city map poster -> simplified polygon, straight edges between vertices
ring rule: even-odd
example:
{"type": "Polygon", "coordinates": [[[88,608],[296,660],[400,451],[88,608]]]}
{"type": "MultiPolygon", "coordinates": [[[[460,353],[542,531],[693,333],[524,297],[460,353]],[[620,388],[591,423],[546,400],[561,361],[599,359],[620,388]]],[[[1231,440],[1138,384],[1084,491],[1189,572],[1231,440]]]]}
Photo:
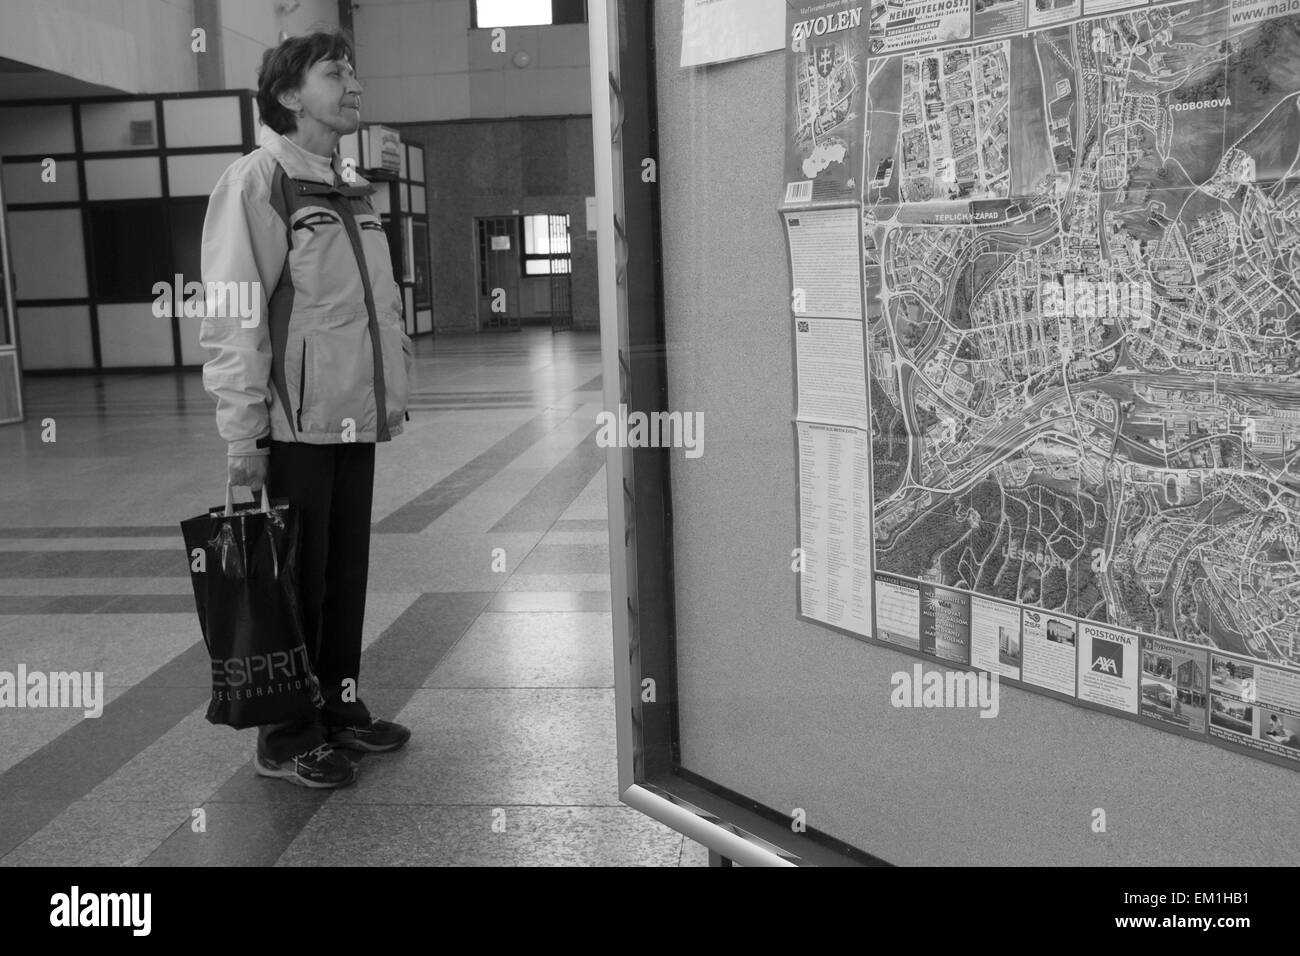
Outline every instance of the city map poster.
{"type": "Polygon", "coordinates": [[[683,0],[683,19],[681,68],[739,59],[782,49],[784,45],[786,0],[683,0]]]}
{"type": "MultiPolygon", "coordinates": [[[[1276,16],[1277,4],[1202,0],[1123,11],[1001,39],[869,59],[864,251],[878,639],[919,645],[921,585],[971,593],[971,662],[1031,685],[1139,717],[1175,717],[1161,681],[1172,685],[1191,733],[1195,694],[1151,671],[1143,698],[1143,637],[1201,647],[1291,676],[1300,664],[1300,118],[1300,16],[1276,16]],[[1002,602],[1025,611],[1020,629],[1011,623],[985,602],[1002,602]]],[[[1210,692],[1207,726],[1217,738],[1240,733],[1241,710],[1261,708],[1210,692]]],[[[1261,751],[1275,745],[1264,721],[1247,734],[1261,751]]],[[[1294,718],[1278,701],[1279,738],[1294,718]]]]}
{"type": "Polygon", "coordinates": [[[1209,715],[1209,734],[1216,740],[1294,767],[1300,767],[1300,674],[1234,656],[1211,652],[1210,657],[1209,715]]]}
{"type": "Polygon", "coordinates": [[[861,0],[826,0],[806,4],[793,0],[787,5],[787,131],[784,206],[829,202],[861,202],[863,127],[865,112],[865,79],[867,38],[866,7],[861,0]]]}
{"type": "Polygon", "coordinates": [[[871,4],[870,27],[870,52],[872,57],[908,49],[969,38],[971,34],[971,0],[878,0],[871,4]]]}

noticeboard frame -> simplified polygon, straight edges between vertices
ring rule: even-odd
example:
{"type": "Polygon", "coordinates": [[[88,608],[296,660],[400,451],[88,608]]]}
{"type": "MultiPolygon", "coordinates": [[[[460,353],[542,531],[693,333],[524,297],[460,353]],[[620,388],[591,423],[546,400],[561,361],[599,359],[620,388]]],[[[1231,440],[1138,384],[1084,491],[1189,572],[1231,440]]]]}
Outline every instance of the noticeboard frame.
{"type": "MultiPolygon", "coordinates": [[[[783,814],[687,770],[680,761],[670,459],[667,448],[606,448],[606,461],[619,794],[621,801],[708,847],[712,864],[758,866],[831,865],[888,865],[867,852],[810,828],[804,830],[783,814]]],[[[603,404],[613,414],[621,406],[648,414],[668,411],[668,353],[663,307],[662,247],[657,176],[645,176],[647,158],[659,163],[655,68],[655,0],[598,0],[589,5],[590,68],[598,223],[597,232],[603,404]]]]}

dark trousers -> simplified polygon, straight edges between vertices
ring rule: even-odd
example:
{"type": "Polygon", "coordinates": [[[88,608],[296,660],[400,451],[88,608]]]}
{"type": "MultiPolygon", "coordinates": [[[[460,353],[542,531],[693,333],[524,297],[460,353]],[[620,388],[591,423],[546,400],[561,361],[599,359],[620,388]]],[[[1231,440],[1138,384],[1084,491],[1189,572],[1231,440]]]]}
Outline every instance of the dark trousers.
{"type": "Polygon", "coordinates": [[[299,584],[307,649],[326,704],[314,719],[260,726],[258,752],[270,760],[283,761],[321,745],[330,726],[367,721],[370,714],[357,693],[366,595],[376,445],[358,442],[320,445],[272,441],[270,448],[268,487],[271,498],[285,498],[300,511],[302,532],[299,554],[299,584]],[[344,701],[344,680],[351,679],[350,701],[344,701]]]}

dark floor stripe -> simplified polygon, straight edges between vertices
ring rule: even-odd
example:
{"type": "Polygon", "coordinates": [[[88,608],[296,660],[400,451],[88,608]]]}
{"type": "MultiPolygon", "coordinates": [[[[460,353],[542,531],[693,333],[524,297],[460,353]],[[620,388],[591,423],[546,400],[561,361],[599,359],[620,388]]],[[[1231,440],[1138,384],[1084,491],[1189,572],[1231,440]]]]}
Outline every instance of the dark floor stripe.
{"type": "Polygon", "coordinates": [[[594,430],[559,463],[502,518],[490,529],[490,533],[505,532],[544,531],[549,530],[591,481],[605,462],[605,450],[597,446],[595,439],[598,430],[594,430]]]}
{"type": "MultiPolygon", "coordinates": [[[[521,342],[516,345],[498,341],[487,341],[480,345],[471,344],[460,346],[447,346],[433,349],[427,352],[421,351],[417,356],[417,361],[436,362],[441,358],[460,356],[473,356],[490,357],[503,354],[508,355],[518,354],[534,355],[538,352],[526,342],[521,342]]],[[[600,354],[601,348],[598,342],[590,345],[576,345],[563,351],[559,356],[600,354]]]]}
{"type": "Polygon", "coordinates": [[[476,396],[452,397],[434,397],[416,396],[411,399],[409,407],[429,405],[462,405],[489,408],[504,405],[535,404],[540,406],[553,404],[559,396],[531,395],[484,397],[476,396]]]}
{"type": "Polygon", "coordinates": [[[602,386],[603,375],[598,375],[583,385],[578,387],[575,391],[587,391],[600,390],[602,386]]]}
{"type": "Polygon", "coordinates": [[[172,537],[182,540],[178,522],[176,525],[154,526],[88,526],[0,528],[0,537],[9,538],[80,538],[103,537],[172,537]]]}
{"type": "Polygon", "coordinates": [[[98,578],[153,578],[189,577],[189,567],[179,540],[177,549],[123,550],[0,551],[0,578],[48,578],[71,577],[98,578]]]}
{"type": "MultiPolygon", "coordinates": [[[[250,765],[241,769],[205,804],[208,820],[206,834],[194,835],[188,826],[177,829],[145,860],[142,865],[270,866],[288,849],[332,791],[313,791],[256,775],[250,765]]],[[[392,719],[431,675],[447,652],[464,634],[493,597],[491,593],[463,592],[421,595],[363,654],[358,692],[373,715],[392,719]]],[[[360,780],[353,786],[365,786],[365,768],[363,759],[360,780]]]]}
{"type": "Polygon", "coordinates": [[[89,595],[33,596],[28,595],[0,596],[0,615],[69,614],[86,614],[95,613],[115,599],[116,595],[95,594],[89,595]]]}
{"type": "Polygon", "coordinates": [[[408,406],[408,410],[413,412],[420,411],[463,411],[509,409],[536,409],[542,402],[523,402],[522,403],[478,404],[469,405],[463,404],[425,404],[413,403],[408,406]]]}
{"type": "Polygon", "coordinates": [[[14,849],[174,727],[209,697],[210,660],[201,640],[105,706],[102,717],[84,719],[0,775],[0,858],[14,849]]]}
{"type": "Polygon", "coordinates": [[[0,594],[0,616],[18,614],[194,614],[194,598],[185,594],[0,594]]]}
{"type": "Polygon", "coordinates": [[[194,598],[186,594],[87,594],[83,595],[54,595],[50,596],[0,595],[0,615],[137,613],[152,614],[179,613],[196,613],[194,598]]]}
{"type": "Polygon", "coordinates": [[[425,391],[421,390],[413,393],[409,398],[438,401],[481,400],[513,400],[518,401],[534,397],[539,393],[534,389],[511,391],[495,390],[488,392],[461,390],[449,392],[425,391]]]}
{"type": "MultiPolygon", "coordinates": [[[[444,404],[467,405],[480,405],[484,407],[492,407],[501,403],[526,403],[536,397],[531,394],[517,396],[473,395],[449,396],[413,396],[410,400],[410,404],[444,404]]],[[[539,398],[537,403],[542,404],[539,398]]]]}
{"type": "Polygon", "coordinates": [[[173,614],[180,613],[197,614],[195,598],[188,594],[130,594],[115,596],[95,613],[173,614]]]}
{"type": "MultiPolygon", "coordinates": [[[[112,526],[0,528],[0,538],[54,539],[59,538],[118,538],[141,537],[175,538],[178,543],[182,541],[178,524],[159,526],[112,526]]],[[[606,519],[561,519],[554,525],[554,530],[571,531],[603,531],[607,526],[606,519]]],[[[380,525],[375,525],[373,531],[381,531],[380,525]]]]}
{"type": "Polygon", "coordinates": [[[179,408],[174,404],[161,404],[152,408],[139,408],[113,407],[97,409],[87,409],[83,406],[61,410],[51,408],[41,403],[34,403],[28,406],[28,413],[34,420],[38,415],[56,418],[87,418],[140,417],[147,418],[159,416],[209,416],[213,414],[211,409],[191,409],[179,408]]]}
{"type": "Polygon", "coordinates": [[[576,410],[571,407],[556,407],[548,409],[517,428],[504,438],[463,466],[373,526],[376,533],[418,533],[423,531],[441,516],[493,477],[566,420],[576,410]]]}

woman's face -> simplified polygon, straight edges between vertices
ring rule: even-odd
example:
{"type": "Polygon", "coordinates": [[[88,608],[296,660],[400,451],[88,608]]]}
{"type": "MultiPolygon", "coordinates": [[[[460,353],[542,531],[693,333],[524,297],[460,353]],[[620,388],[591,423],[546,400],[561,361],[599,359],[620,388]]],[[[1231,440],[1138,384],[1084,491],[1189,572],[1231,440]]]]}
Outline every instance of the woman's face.
{"type": "Polygon", "coordinates": [[[343,135],[354,132],[362,125],[360,112],[362,87],[356,78],[348,59],[344,57],[336,60],[330,59],[318,61],[307,70],[303,83],[299,90],[286,96],[282,101],[291,110],[302,108],[302,113],[297,118],[299,132],[310,133],[316,125],[343,135]]]}

